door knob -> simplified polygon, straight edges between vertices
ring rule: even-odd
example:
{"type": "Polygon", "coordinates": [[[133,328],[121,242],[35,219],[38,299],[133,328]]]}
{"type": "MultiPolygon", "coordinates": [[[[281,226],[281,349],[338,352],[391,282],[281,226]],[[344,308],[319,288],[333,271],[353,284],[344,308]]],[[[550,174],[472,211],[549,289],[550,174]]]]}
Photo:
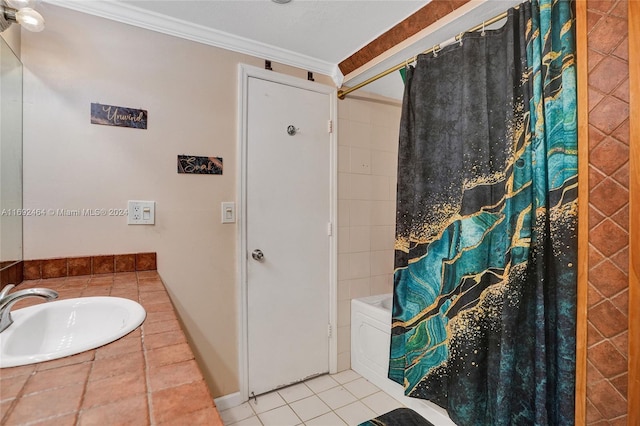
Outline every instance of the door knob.
{"type": "Polygon", "coordinates": [[[262,261],[264,257],[264,256],[263,252],[259,249],[255,249],[252,253],[252,256],[254,260],[258,261],[262,261]]]}

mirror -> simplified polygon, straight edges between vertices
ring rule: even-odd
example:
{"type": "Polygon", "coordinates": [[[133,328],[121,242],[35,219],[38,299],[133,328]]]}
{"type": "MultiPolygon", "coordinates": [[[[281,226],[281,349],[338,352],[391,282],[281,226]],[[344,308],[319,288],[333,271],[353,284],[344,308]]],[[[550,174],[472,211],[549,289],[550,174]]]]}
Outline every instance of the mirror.
{"type": "Polygon", "coordinates": [[[0,270],[4,270],[23,259],[22,180],[22,65],[20,61],[2,37],[0,37],[0,270]]]}

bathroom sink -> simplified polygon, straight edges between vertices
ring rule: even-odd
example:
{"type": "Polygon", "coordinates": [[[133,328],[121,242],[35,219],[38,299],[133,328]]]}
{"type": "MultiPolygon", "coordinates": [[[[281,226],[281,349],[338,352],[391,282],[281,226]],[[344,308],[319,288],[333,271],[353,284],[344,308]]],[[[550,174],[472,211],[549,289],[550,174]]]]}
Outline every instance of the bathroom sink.
{"type": "Polygon", "coordinates": [[[24,365],[60,358],[96,348],[119,339],[135,329],[145,320],[146,312],[141,305],[131,300],[117,297],[82,297],[44,303],[12,311],[13,324],[0,333],[0,368],[24,365]]]}

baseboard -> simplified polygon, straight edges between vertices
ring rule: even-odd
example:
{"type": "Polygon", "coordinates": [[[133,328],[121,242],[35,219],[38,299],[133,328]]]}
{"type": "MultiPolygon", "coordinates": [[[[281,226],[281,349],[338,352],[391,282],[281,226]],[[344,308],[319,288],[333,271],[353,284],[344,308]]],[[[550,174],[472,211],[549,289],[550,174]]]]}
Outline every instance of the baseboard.
{"type": "Polygon", "coordinates": [[[242,398],[239,391],[234,393],[217,398],[213,399],[218,410],[220,411],[238,406],[246,402],[242,398]]]}

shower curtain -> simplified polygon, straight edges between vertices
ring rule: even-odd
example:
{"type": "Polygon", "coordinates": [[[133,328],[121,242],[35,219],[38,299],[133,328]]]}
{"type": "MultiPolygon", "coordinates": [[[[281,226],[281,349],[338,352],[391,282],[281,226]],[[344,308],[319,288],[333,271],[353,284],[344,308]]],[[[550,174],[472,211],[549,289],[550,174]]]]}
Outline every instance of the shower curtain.
{"type": "Polygon", "coordinates": [[[407,73],[400,134],[393,312],[389,377],[404,386],[407,395],[432,401],[446,409],[457,425],[573,425],[574,415],[577,220],[577,158],[576,91],[573,20],[570,1],[533,0],[508,11],[507,22],[501,29],[468,34],[459,42],[433,54],[421,55],[407,73]]]}

